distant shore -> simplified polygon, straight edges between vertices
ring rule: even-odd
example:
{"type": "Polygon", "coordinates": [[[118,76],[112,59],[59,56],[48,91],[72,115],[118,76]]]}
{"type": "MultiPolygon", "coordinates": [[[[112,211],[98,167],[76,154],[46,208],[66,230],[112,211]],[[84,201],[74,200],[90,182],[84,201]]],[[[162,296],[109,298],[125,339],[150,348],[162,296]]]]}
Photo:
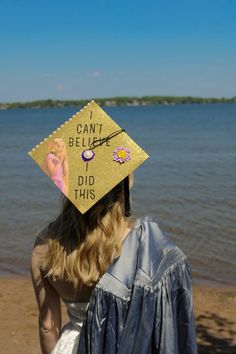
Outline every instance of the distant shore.
{"type": "MultiPolygon", "coordinates": [[[[29,354],[33,352],[36,354],[40,354],[37,325],[38,321],[38,312],[31,282],[29,277],[0,277],[0,304],[1,326],[0,336],[1,348],[1,353],[15,354],[17,350],[17,354],[29,354]]],[[[199,354],[212,354],[214,353],[231,354],[235,353],[236,345],[236,287],[214,287],[195,285],[193,287],[193,300],[197,331],[198,351],[199,354]]],[[[63,323],[66,323],[67,319],[65,308],[63,306],[63,323]]]]}
{"type": "MultiPolygon", "coordinates": [[[[183,104],[194,104],[223,103],[236,103],[236,96],[231,98],[209,98],[186,96],[148,96],[136,97],[134,96],[130,97],[124,96],[122,97],[100,98],[93,98],[97,103],[102,106],[136,106],[157,105],[162,104],[166,105],[183,104]]],[[[22,102],[0,103],[0,110],[12,109],[17,108],[31,109],[50,108],[57,108],[79,106],[83,106],[88,103],[92,99],[68,100],[44,99],[46,100],[38,100],[27,102],[22,102]]]]}

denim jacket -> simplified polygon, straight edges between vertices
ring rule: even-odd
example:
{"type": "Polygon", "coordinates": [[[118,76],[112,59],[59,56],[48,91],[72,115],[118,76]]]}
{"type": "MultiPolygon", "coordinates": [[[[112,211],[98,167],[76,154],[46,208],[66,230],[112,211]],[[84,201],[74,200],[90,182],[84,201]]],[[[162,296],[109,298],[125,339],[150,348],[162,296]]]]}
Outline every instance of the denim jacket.
{"type": "Polygon", "coordinates": [[[168,237],[163,234],[155,222],[147,217],[136,221],[135,226],[123,242],[122,252],[119,258],[115,260],[97,284],[92,294],[87,312],[86,319],[83,324],[77,354],[83,354],[188,354],[197,354],[195,323],[193,311],[192,288],[192,272],[186,256],[168,237]]]}

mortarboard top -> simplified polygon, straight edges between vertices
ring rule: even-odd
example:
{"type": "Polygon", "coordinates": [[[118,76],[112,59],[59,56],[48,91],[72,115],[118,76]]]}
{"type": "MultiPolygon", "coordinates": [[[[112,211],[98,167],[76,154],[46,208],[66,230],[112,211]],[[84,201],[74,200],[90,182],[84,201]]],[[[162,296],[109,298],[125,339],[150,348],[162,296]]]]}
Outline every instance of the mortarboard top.
{"type": "Polygon", "coordinates": [[[36,146],[28,153],[32,158],[57,186],[70,200],[76,207],[83,214],[147,159],[148,155],[128,136],[126,132],[117,125],[93,100],[80,111],[74,115],[36,146]]]}

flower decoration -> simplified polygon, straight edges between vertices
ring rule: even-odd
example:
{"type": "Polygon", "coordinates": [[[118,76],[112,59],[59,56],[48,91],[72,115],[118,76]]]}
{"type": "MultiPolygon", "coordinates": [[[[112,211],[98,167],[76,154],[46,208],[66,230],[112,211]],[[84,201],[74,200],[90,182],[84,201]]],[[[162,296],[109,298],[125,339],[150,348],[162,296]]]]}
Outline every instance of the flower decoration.
{"type": "Polygon", "coordinates": [[[82,152],[81,156],[83,160],[83,161],[87,162],[93,159],[95,155],[94,151],[90,149],[86,149],[82,152]]]}
{"type": "Polygon", "coordinates": [[[125,162],[130,160],[131,159],[130,152],[129,148],[127,148],[123,146],[118,146],[113,152],[113,160],[120,163],[121,164],[125,162]]]}

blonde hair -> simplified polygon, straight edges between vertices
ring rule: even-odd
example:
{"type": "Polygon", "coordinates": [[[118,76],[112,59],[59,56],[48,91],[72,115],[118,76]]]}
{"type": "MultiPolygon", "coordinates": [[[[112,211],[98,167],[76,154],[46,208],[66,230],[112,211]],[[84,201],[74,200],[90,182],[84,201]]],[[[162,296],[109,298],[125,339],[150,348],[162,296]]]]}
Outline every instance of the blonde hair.
{"type": "MultiPolygon", "coordinates": [[[[50,276],[54,279],[67,280],[73,283],[75,288],[77,287],[79,282],[89,285],[95,284],[106,271],[112,260],[121,254],[122,240],[126,227],[124,209],[124,183],[122,181],[89,210],[85,214],[81,214],[73,204],[64,196],[62,211],[55,221],[49,224],[48,229],[48,234],[46,239],[48,244],[48,250],[42,262],[41,267],[46,276],[50,276]]],[[[132,176],[130,182],[132,185],[132,176]]]]}

